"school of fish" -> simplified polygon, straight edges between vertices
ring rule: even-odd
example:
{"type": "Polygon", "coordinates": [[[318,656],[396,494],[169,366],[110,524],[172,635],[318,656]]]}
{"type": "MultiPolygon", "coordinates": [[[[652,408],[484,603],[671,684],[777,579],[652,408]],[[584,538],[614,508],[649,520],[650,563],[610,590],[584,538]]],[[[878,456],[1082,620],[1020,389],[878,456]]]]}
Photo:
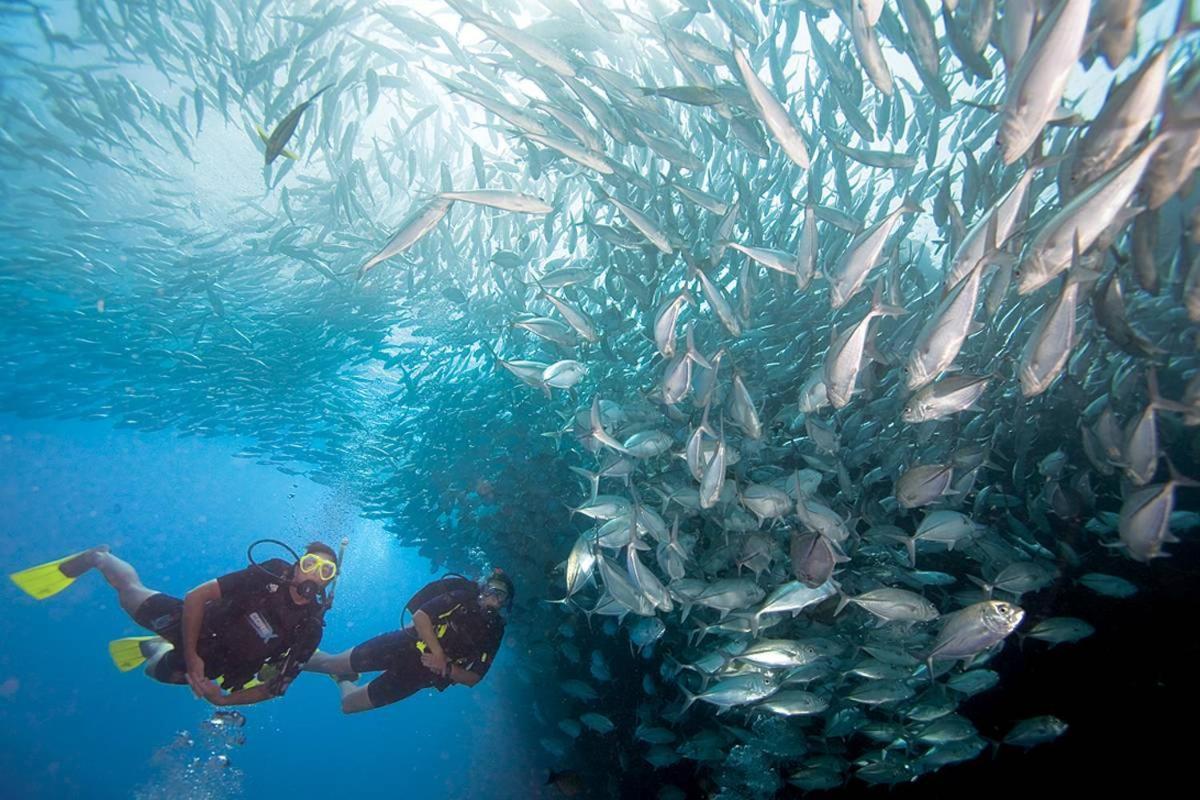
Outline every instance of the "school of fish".
{"type": "MultiPolygon", "coordinates": [[[[698,767],[722,799],[908,781],[1001,746],[1030,747],[1062,736],[1069,723],[1047,715],[1019,721],[1002,740],[985,738],[958,707],[1003,679],[987,664],[1015,635],[1059,646],[1091,635],[1089,620],[1026,611],[1021,603],[1064,581],[1117,599],[1200,520],[1175,502],[1198,484],[1187,472],[1200,461],[1200,192],[1200,41],[1186,4],[1148,0],[738,0],[341,2],[337,0],[83,0],[74,4],[5,3],[0,9],[0,302],[0,409],[21,414],[111,420],[121,426],[243,438],[240,455],[352,490],[364,512],[441,565],[504,564],[523,587],[514,621],[526,680],[554,691],[534,709],[541,747],[579,772],[551,778],[562,791],[626,794],[614,775],[698,767]],[[632,652],[635,692],[615,692],[614,662],[632,652]]],[[[658,797],[684,796],[664,778],[658,797]]]]}

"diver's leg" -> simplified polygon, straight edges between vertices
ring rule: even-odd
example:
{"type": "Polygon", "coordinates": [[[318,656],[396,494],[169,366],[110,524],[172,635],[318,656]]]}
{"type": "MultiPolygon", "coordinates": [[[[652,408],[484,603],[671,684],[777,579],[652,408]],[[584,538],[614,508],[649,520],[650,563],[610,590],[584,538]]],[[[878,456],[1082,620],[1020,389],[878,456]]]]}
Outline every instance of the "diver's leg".
{"type": "Polygon", "coordinates": [[[302,670],[327,674],[333,677],[337,683],[342,699],[342,708],[344,713],[353,713],[371,709],[366,687],[358,687],[355,683],[360,676],[351,668],[351,659],[354,649],[336,654],[331,654],[318,651],[303,665],[302,670]]]}
{"type": "Polygon", "coordinates": [[[131,565],[110,553],[108,545],[102,545],[84,552],[61,565],[60,570],[69,577],[77,577],[93,568],[97,569],[118,593],[119,602],[123,610],[132,617],[145,600],[156,593],[143,585],[137,573],[131,565]]]}
{"type": "Polygon", "coordinates": [[[423,666],[413,638],[402,631],[395,631],[373,638],[340,655],[319,654],[310,660],[306,668],[335,675],[341,695],[343,712],[349,714],[374,709],[402,700],[420,689],[433,685],[433,674],[423,666]],[[343,678],[380,670],[384,672],[365,686],[356,686],[354,682],[343,678]]]}
{"type": "Polygon", "coordinates": [[[411,647],[412,641],[403,636],[401,631],[393,631],[373,638],[349,650],[334,654],[317,651],[303,667],[304,670],[338,676],[355,676],[360,673],[382,671],[390,668],[406,643],[411,647]]]}
{"type": "Polygon", "coordinates": [[[187,683],[186,675],[181,658],[177,650],[168,643],[164,642],[156,647],[156,652],[147,660],[144,671],[147,676],[162,683],[173,684],[183,684],[187,683]]]}
{"type": "Polygon", "coordinates": [[[355,650],[351,649],[335,654],[327,653],[317,650],[301,668],[305,671],[334,675],[344,675],[354,672],[351,666],[351,656],[355,650]]]}
{"type": "Polygon", "coordinates": [[[109,552],[110,548],[106,543],[89,549],[65,561],[59,566],[59,570],[67,577],[76,578],[83,574],[90,569],[95,567],[99,556],[109,552]]]}
{"type": "Polygon", "coordinates": [[[342,711],[347,714],[379,708],[405,699],[421,689],[433,686],[433,675],[420,663],[419,659],[405,659],[403,663],[389,669],[362,688],[346,682],[340,682],[339,687],[342,692],[342,711]]]}
{"type": "Polygon", "coordinates": [[[341,693],[341,705],[343,713],[348,714],[370,710],[375,708],[370,698],[369,686],[358,686],[349,681],[339,681],[338,686],[341,693]]]}

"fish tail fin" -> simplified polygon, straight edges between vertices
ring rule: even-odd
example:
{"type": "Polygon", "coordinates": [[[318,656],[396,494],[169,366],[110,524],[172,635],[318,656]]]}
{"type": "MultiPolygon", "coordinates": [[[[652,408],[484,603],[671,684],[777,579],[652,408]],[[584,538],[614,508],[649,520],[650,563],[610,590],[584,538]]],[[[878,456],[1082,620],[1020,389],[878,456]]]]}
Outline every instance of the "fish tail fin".
{"type": "Polygon", "coordinates": [[[705,639],[709,632],[724,622],[728,611],[722,609],[721,611],[718,623],[710,625],[702,623],[699,623],[695,632],[697,635],[695,642],[697,645],[705,639]]]}
{"type": "Polygon", "coordinates": [[[1195,414],[1195,409],[1185,404],[1169,400],[1161,396],[1158,385],[1156,368],[1152,366],[1147,369],[1147,386],[1150,404],[1157,410],[1161,410],[1184,414],[1195,414]]]}
{"type": "Polygon", "coordinates": [[[1164,455],[1169,471],[1169,481],[1177,486],[1194,487],[1200,487],[1200,481],[1195,480],[1180,473],[1169,456],[1164,455]]]}
{"type": "Polygon", "coordinates": [[[664,665],[670,667],[673,671],[670,677],[673,677],[679,674],[685,666],[672,655],[664,653],[663,658],[664,665]]]}
{"type": "Polygon", "coordinates": [[[1031,147],[1028,154],[1029,162],[1031,166],[1039,162],[1044,158],[1045,148],[1045,129],[1043,128],[1038,134],[1031,147]]]}
{"type": "Polygon", "coordinates": [[[1189,114],[1180,107],[1180,101],[1169,91],[1163,105],[1162,123],[1157,134],[1148,146],[1154,146],[1157,141],[1171,138],[1175,136],[1193,134],[1200,128],[1200,118],[1189,114]]]}
{"type": "Polygon", "coordinates": [[[895,306],[884,302],[883,293],[883,283],[881,279],[875,285],[869,314],[880,316],[900,316],[908,313],[906,309],[900,306],[895,306]]]}
{"type": "Polygon", "coordinates": [[[592,488],[592,499],[594,500],[598,493],[599,473],[593,472],[574,466],[570,466],[569,469],[582,477],[589,482],[592,488]]]}
{"type": "Polygon", "coordinates": [[[685,249],[683,253],[686,266],[685,279],[685,288],[699,278],[698,274],[700,270],[699,263],[693,256],[690,251],[685,249]]]}
{"type": "Polygon", "coordinates": [[[835,617],[839,616],[840,614],[851,601],[851,598],[842,591],[840,586],[837,591],[838,599],[838,604],[834,612],[835,617]]]}
{"type": "MultiPolygon", "coordinates": [[[[702,418],[700,424],[700,428],[714,438],[717,436],[717,432],[713,429],[709,420],[709,416],[711,404],[711,396],[705,403],[702,413],[702,418]]],[[[676,515],[676,520],[679,518],[676,515]]]]}
{"type": "Polygon", "coordinates": [[[713,369],[712,365],[709,360],[700,353],[696,347],[694,342],[693,325],[689,325],[686,337],[686,357],[690,359],[693,363],[708,369],[713,369]]]}
{"type": "Polygon", "coordinates": [[[1040,171],[1058,165],[1069,157],[1064,154],[1049,156],[1045,155],[1044,150],[1044,132],[1039,135],[1030,151],[1028,169],[1032,171],[1040,171]]]}
{"type": "Polygon", "coordinates": [[[593,479],[597,475],[591,471],[584,469],[581,467],[569,467],[570,470],[577,475],[589,481],[593,479]]]}
{"type": "Polygon", "coordinates": [[[599,395],[594,395],[589,418],[590,426],[593,433],[599,432],[603,432],[603,426],[602,422],[600,400],[599,395]]]}
{"type": "Polygon", "coordinates": [[[980,258],[973,269],[978,269],[990,264],[1005,266],[1011,269],[1016,267],[1018,260],[1016,256],[1004,252],[1003,246],[1013,236],[1012,232],[1004,241],[999,241],[998,232],[999,216],[994,213],[990,217],[986,231],[986,235],[984,253],[980,258]]]}
{"type": "Polygon", "coordinates": [[[1156,408],[1160,408],[1163,402],[1163,399],[1160,394],[1157,377],[1157,372],[1155,367],[1151,366],[1146,371],[1147,390],[1150,404],[1156,408]]]}
{"type": "Polygon", "coordinates": [[[1101,274],[1084,267],[1082,261],[1082,253],[1084,249],[1080,245],[1079,231],[1076,229],[1072,243],[1072,253],[1070,266],[1064,278],[1063,285],[1064,290],[1073,284],[1080,284],[1096,282],[1101,278],[1101,274]]]}
{"type": "Polygon", "coordinates": [[[685,697],[685,702],[679,713],[680,718],[686,712],[697,699],[698,695],[692,693],[685,688],[681,686],[680,689],[683,693],[685,697]]]}
{"type": "Polygon", "coordinates": [[[504,361],[499,355],[496,349],[489,343],[481,340],[480,344],[496,362],[497,369],[504,361]]]}
{"type": "Polygon", "coordinates": [[[976,576],[968,574],[966,575],[967,579],[984,591],[987,599],[992,599],[994,586],[988,583],[982,579],[976,576]]]}
{"type": "Polygon", "coordinates": [[[912,536],[906,536],[903,534],[887,534],[887,538],[895,542],[900,542],[905,548],[908,553],[908,563],[913,569],[917,569],[917,550],[916,543],[913,542],[912,536]]]}

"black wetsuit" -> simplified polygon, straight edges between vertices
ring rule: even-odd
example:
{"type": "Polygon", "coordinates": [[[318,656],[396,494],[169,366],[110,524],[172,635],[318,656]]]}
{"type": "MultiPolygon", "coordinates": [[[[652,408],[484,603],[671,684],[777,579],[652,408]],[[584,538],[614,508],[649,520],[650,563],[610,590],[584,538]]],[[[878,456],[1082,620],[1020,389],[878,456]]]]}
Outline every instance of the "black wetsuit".
{"type": "MultiPolygon", "coordinates": [[[[288,584],[253,566],[217,578],[222,598],[206,603],[201,632],[197,644],[197,655],[205,662],[205,674],[211,679],[220,679],[225,690],[236,690],[255,677],[264,664],[271,663],[283,669],[274,680],[276,693],[280,694],[318,647],[323,631],[323,611],[315,603],[297,604],[292,599],[288,584]]],[[[154,678],[168,682],[180,682],[177,674],[187,672],[182,644],[183,600],[159,592],[146,599],[134,615],[135,621],[172,643],[175,648],[163,657],[156,667],[154,678]]],[[[264,569],[278,576],[288,575],[292,565],[279,558],[262,563],[264,569]]]]}
{"type": "MultiPolygon", "coordinates": [[[[448,660],[483,677],[491,666],[504,634],[504,622],[499,614],[480,607],[478,591],[452,591],[432,599],[418,609],[428,615],[448,660]]],[[[356,672],[385,671],[368,684],[368,696],[374,708],[402,700],[421,689],[431,687],[443,690],[452,682],[433,673],[420,659],[425,646],[413,626],[373,638],[353,648],[350,658],[351,668],[356,672]]]]}

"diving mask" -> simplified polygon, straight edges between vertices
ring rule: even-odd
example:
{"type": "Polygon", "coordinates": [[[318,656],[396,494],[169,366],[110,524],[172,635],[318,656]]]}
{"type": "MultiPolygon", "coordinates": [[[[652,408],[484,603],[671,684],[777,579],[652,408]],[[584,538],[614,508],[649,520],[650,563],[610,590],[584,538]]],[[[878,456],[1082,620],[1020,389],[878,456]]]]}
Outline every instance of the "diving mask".
{"type": "Polygon", "coordinates": [[[322,557],[314,553],[307,553],[299,559],[299,570],[306,575],[316,573],[322,581],[329,582],[336,576],[338,567],[336,562],[322,557]]]}

